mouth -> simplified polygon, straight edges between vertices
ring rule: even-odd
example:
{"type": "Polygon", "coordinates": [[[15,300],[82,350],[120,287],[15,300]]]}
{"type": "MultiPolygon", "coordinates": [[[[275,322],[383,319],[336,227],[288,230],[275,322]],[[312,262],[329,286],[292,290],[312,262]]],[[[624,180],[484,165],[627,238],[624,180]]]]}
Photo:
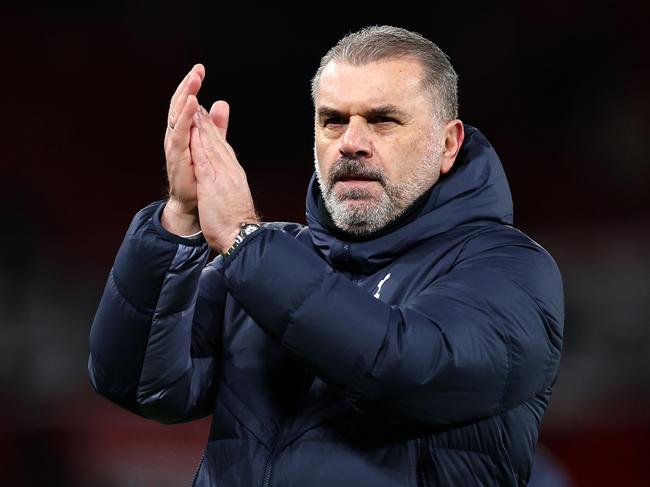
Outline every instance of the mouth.
{"type": "Polygon", "coordinates": [[[343,157],[333,165],[330,176],[330,181],[329,188],[331,190],[338,186],[338,191],[343,191],[347,193],[369,194],[376,191],[375,183],[384,186],[384,176],[381,170],[367,163],[343,157]]]}
{"type": "Polygon", "coordinates": [[[377,179],[368,177],[358,176],[344,176],[346,177],[342,177],[338,178],[336,182],[377,182],[377,179]]]}
{"type": "Polygon", "coordinates": [[[381,185],[381,182],[374,178],[357,176],[346,176],[337,179],[332,189],[339,199],[351,202],[356,201],[363,201],[372,200],[377,197],[377,192],[379,188],[376,184],[381,185]]]}
{"type": "Polygon", "coordinates": [[[376,183],[381,184],[379,181],[373,178],[368,178],[355,176],[346,177],[338,178],[334,186],[338,186],[340,190],[347,192],[351,191],[356,192],[361,191],[364,195],[368,195],[371,188],[376,183]]]}

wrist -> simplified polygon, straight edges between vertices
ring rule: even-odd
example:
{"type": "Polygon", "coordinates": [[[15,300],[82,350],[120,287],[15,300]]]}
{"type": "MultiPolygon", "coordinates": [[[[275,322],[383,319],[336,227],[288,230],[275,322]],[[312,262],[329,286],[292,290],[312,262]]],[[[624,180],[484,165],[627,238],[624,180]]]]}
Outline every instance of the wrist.
{"type": "Polygon", "coordinates": [[[163,228],[173,234],[180,236],[185,236],[197,234],[201,229],[199,221],[198,212],[192,211],[188,211],[181,203],[174,199],[170,199],[166,203],[160,218],[163,228]]]}
{"type": "Polygon", "coordinates": [[[230,233],[230,238],[224,239],[223,243],[218,245],[217,249],[222,256],[227,257],[231,256],[247,237],[257,231],[261,226],[257,220],[251,220],[244,222],[236,229],[230,233]]]}

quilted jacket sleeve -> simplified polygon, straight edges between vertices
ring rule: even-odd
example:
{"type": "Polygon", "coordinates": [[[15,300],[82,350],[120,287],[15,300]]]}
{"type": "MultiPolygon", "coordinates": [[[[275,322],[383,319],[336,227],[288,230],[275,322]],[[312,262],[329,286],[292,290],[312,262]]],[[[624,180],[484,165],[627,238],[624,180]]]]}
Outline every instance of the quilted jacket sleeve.
{"type": "Polygon", "coordinates": [[[500,239],[477,238],[467,244],[452,269],[403,306],[392,306],[375,299],[282,232],[264,229],[258,232],[226,263],[225,280],[230,292],[260,326],[311,367],[325,380],[340,385],[353,405],[363,411],[380,413],[395,421],[441,426],[495,415],[521,404],[551,386],[556,375],[562,342],[563,302],[561,277],[553,260],[543,249],[525,236],[500,239]]]}
{"type": "Polygon", "coordinates": [[[213,397],[213,369],[217,352],[217,343],[226,291],[220,274],[213,265],[205,266],[210,251],[204,239],[189,240],[173,235],[162,228],[159,220],[164,202],[157,202],[145,208],[136,215],[119,250],[91,328],[88,370],[91,382],[95,390],[117,404],[135,413],[167,423],[191,420],[211,413],[213,397]]]}

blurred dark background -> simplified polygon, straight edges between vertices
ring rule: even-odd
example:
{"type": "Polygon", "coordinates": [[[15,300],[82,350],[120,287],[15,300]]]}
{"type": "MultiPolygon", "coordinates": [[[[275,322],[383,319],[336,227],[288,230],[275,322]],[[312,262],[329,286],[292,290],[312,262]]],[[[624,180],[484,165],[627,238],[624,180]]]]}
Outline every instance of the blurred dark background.
{"type": "Polygon", "coordinates": [[[541,485],[576,486],[647,486],[650,425],[650,117],[650,40],[647,11],[626,2],[604,4],[559,1],[423,5],[400,2],[389,7],[323,4],[286,8],[280,5],[231,7],[189,1],[129,2],[6,9],[0,21],[0,52],[2,56],[0,238],[0,484],[20,486],[189,486],[208,433],[208,421],[165,427],[130,415],[92,393],[86,374],[88,332],[112,261],[133,214],[151,201],[164,198],[164,158],[162,142],[169,99],[179,81],[196,61],[206,64],[207,77],[199,98],[205,106],[222,97],[232,108],[229,138],[247,172],[257,205],[265,220],[304,221],[304,194],[312,168],[312,111],[308,85],[322,54],[346,32],[381,22],[417,30],[447,51],[460,77],[461,119],[482,129],[502,158],[513,191],[516,225],[546,247],[557,259],[565,280],[566,304],[565,347],[557,385],[542,430],[539,461],[541,485]]]}

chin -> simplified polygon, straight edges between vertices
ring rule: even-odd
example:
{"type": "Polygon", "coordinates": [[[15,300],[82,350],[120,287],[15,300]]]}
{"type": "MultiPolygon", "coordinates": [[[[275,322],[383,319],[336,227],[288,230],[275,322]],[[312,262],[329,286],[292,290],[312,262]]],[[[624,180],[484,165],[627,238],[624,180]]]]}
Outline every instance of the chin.
{"type": "Polygon", "coordinates": [[[337,199],[340,203],[357,202],[363,202],[370,204],[379,200],[382,196],[382,188],[362,187],[339,187],[334,188],[334,193],[337,199]]]}
{"type": "Polygon", "coordinates": [[[347,211],[356,211],[370,209],[376,207],[378,203],[377,199],[373,198],[362,198],[358,199],[346,199],[342,200],[339,204],[343,205],[347,211]]]}

